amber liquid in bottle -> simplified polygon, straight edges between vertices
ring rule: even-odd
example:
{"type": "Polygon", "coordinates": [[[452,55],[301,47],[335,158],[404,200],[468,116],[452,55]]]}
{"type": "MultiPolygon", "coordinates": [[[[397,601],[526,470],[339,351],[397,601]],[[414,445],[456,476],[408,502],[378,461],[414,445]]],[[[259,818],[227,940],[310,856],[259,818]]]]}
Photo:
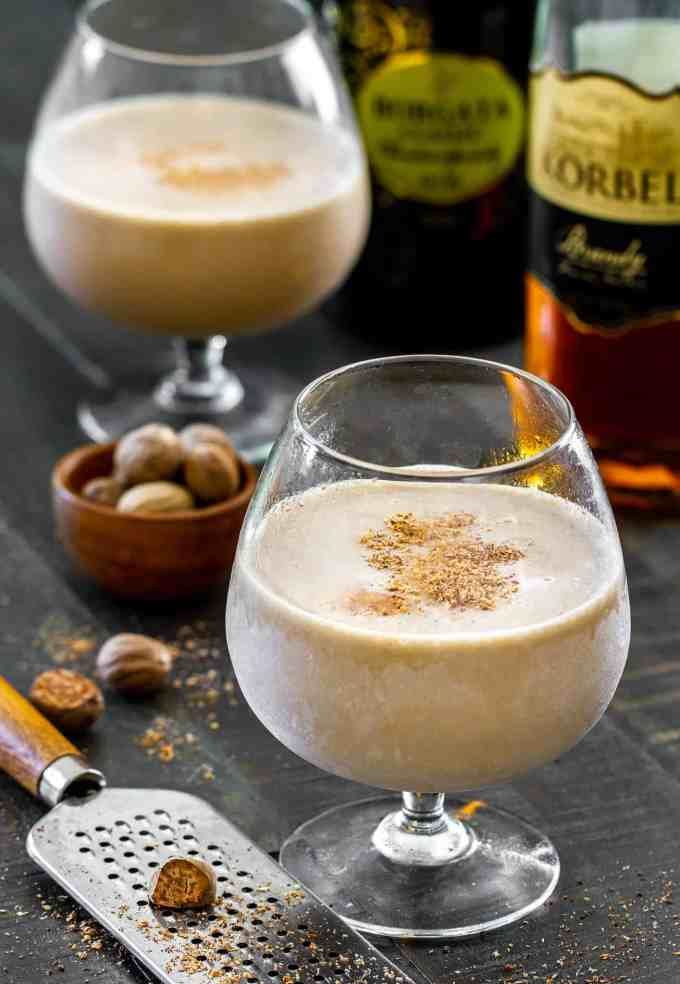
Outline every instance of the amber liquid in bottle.
{"type": "Polygon", "coordinates": [[[680,239],[680,98],[673,52],[680,43],[680,3],[675,3],[675,19],[643,16],[652,5],[639,0],[640,16],[615,20],[617,3],[593,3],[592,17],[577,16],[572,4],[551,0],[541,6],[532,78],[529,166],[530,204],[530,262],[527,280],[526,366],[562,389],[571,400],[596,455],[613,502],[650,510],[680,510],[680,412],[676,387],[680,362],[680,277],[676,258],[680,239]]]}
{"type": "Polygon", "coordinates": [[[678,400],[678,368],[680,364],[680,322],[668,321],[630,332],[614,339],[578,332],[552,297],[532,275],[528,276],[527,306],[529,326],[526,347],[526,365],[529,370],[549,380],[570,397],[593,449],[612,500],[619,504],[654,510],[663,509],[680,510],[680,487],[680,412],[678,400]]]}

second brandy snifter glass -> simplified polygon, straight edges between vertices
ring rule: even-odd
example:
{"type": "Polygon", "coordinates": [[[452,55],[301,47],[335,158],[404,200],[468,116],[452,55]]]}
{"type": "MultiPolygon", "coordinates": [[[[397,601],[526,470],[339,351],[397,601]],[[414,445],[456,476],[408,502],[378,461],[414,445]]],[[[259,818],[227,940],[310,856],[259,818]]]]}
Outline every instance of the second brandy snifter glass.
{"type": "Polygon", "coordinates": [[[305,823],[282,845],[281,863],[358,930],[396,937],[440,938],[469,936],[519,920],[547,899],[556,885],[560,863],[549,839],[531,825],[483,802],[484,796],[445,802],[444,789],[459,793],[509,779],[553,760],[579,741],[603,714],[615,691],[627,656],[630,627],[626,578],[616,529],[594,460],[566,399],[555,388],[522,371],[479,360],[444,356],[406,356],[355,364],[322,377],[303,391],[259,481],[241,536],[228,597],[227,636],[233,666],[246,699],[263,724],[290,750],[331,773],[369,785],[407,792],[341,805],[305,823]]]}
{"type": "Polygon", "coordinates": [[[274,372],[258,371],[242,382],[221,363],[226,339],[275,328],[315,306],[346,277],[363,244],[369,216],[369,190],[363,153],[339,67],[315,29],[313,16],[303,0],[197,0],[169,5],[165,0],[91,0],[78,17],[76,30],[42,104],[29,152],[25,190],[25,224],[36,256],[55,284],[81,306],[147,332],[176,337],[177,369],[152,393],[109,393],[80,407],[81,426],[96,440],[107,440],[151,419],[177,426],[201,419],[221,425],[245,458],[263,459],[284,423],[294,395],[274,372]]]}

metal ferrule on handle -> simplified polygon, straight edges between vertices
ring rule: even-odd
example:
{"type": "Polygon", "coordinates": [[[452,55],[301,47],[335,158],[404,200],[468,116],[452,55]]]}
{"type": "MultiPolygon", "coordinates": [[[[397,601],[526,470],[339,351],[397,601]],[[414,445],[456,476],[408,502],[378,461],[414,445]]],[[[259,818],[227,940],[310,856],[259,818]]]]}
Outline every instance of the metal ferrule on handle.
{"type": "Polygon", "coordinates": [[[44,769],[38,784],[38,796],[46,803],[51,806],[56,806],[67,794],[72,794],[78,789],[85,789],[89,787],[102,788],[106,785],[105,776],[98,770],[89,766],[82,757],[73,755],[66,755],[56,760],[44,769]]]}
{"type": "Polygon", "coordinates": [[[0,676],[0,767],[31,793],[53,807],[69,793],[88,788],[102,788],[106,783],[102,773],[88,766],[77,748],[56,729],[34,706],[17,692],[4,677],[0,676]]]}

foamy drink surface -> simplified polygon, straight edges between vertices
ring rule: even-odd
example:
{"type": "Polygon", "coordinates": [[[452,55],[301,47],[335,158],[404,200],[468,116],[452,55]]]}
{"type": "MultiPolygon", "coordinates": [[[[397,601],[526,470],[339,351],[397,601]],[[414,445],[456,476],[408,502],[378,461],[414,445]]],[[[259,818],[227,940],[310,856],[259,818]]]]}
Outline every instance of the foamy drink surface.
{"type": "Polygon", "coordinates": [[[326,125],[304,112],[273,103],[208,95],[168,95],[118,99],[75,112],[41,129],[31,152],[26,197],[27,225],[36,253],[56,282],[82,304],[150,330],[202,335],[216,330],[237,333],[273,326],[314,304],[344,277],[364,240],[368,213],[368,195],[363,161],[354,136],[337,125],[326,125]]]}
{"type": "Polygon", "coordinates": [[[352,480],[314,489],[277,503],[241,547],[230,590],[227,631],[232,660],[248,702],[268,728],[289,747],[313,763],[348,778],[388,788],[434,791],[463,789],[511,777],[555,758],[575,743],[602,715],[613,695],[626,659],[630,629],[623,566],[616,536],[597,519],[574,504],[534,489],[490,485],[352,480]]]}

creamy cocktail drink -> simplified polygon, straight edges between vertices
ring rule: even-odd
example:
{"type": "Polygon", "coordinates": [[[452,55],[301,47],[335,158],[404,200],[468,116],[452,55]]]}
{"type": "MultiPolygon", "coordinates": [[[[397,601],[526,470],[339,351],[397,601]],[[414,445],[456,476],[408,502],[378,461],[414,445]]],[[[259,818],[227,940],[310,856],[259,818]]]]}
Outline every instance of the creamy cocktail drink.
{"type": "Polygon", "coordinates": [[[331,772],[380,787],[429,791],[461,789],[511,777],[555,758],[579,740],[605,712],[621,675],[628,647],[629,619],[624,572],[617,539],[599,520],[572,503],[533,489],[508,486],[366,480],[348,480],[302,492],[276,504],[242,543],[230,590],[228,636],[237,678],[251,707],[275,736],[305,759],[331,772]]]}
{"type": "Polygon", "coordinates": [[[364,164],[355,136],[340,125],[328,125],[301,110],[270,102],[213,95],[176,94],[119,99],[78,110],[40,128],[29,158],[25,200],[27,230],[35,252],[52,279],[79,304],[146,330],[185,336],[236,335],[277,326],[316,304],[346,276],[364,241],[369,213],[369,196],[364,164]]]}

